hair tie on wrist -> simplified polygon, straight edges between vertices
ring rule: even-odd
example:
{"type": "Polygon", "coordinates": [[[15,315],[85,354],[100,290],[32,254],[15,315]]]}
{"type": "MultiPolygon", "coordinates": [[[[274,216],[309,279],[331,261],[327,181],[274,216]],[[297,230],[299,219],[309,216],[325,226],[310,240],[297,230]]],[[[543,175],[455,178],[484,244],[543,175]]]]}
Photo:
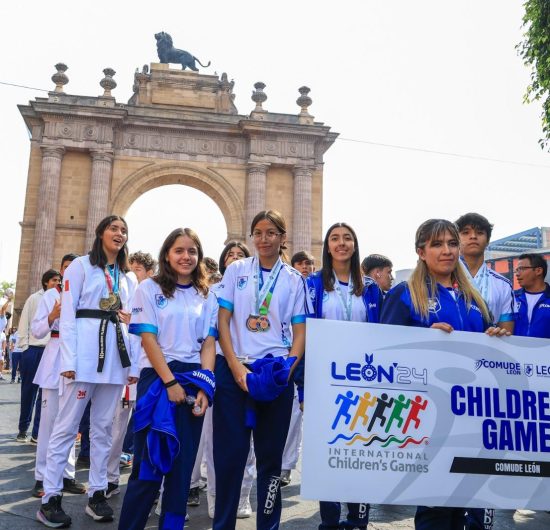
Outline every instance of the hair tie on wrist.
{"type": "Polygon", "coordinates": [[[176,379],[174,379],[166,383],[164,383],[164,387],[167,388],[169,388],[179,383],[178,382],[176,379]]]}

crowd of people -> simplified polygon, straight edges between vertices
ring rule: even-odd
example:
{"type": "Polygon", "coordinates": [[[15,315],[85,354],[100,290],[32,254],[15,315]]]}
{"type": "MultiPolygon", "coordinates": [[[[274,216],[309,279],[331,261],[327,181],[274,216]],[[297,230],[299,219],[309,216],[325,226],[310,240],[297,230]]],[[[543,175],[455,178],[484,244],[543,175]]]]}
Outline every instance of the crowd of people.
{"type": "MultiPolygon", "coordinates": [[[[128,253],[128,227],[122,216],[110,215],[98,224],[92,250],[86,255],[65,254],[58,270],[45,271],[40,289],[25,301],[17,331],[12,328],[9,338],[13,383],[20,368],[21,404],[17,441],[29,442],[37,444],[33,495],[41,499],[36,518],[50,528],[69,527],[72,518],[62,509],[62,493],[88,494],[86,513],[95,521],[111,521],[115,515],[107,499],[119,493],[120,464],[133,466],[119,516],[119,529],[143,529],[155,504],[161,529],[183,529],[188,507],[200,504],[201,468],[205,466],[208,509],[215,530],[234,530],[237,518],[251,516],[250,490],[257,475],[257,529],[278,529],[281,516],[281,487],[287,485],[298,460],[304,407],[306,318],[314,318],[436,328],[435,332],[470,331],[497,337],[514,335],[550,338],[550,287],[545,281],[548,263],[538,254],[522,254],[514,271],[521,288],[514,292],[510,281],[486,266],[484,255],[493,227],[481,214],[469,213],[454,222],[431,218],[418,228],[414,244],[419,260],[409,279],[392,287],[392,261],[376,253],[361,260],[356,231],[344,222],[333,224],[325,234],[319,271],[310,252],[300,249],[290,260],[286,254],[287,230],[284,218],[274,210],[259,211],[250,226],[251,249],[241,241],[229,241],[218,261],[204,256],[199,236],[189,228],[175,229],[163,241],[157,263],[148,253],[128,253]],[[75,481],[75,466],[81,458],[90,464],[88,486],[75,481]],[[74,456],[78,440],[82,448],[78,460],[74,456]],[[88,436],[89,455],[82,453],[88,436]]],[[[418,506],[414,524],[417,529],[492,528],[492,510],[418,506]]],[[[339,502],[320,501],[321,529],[367,529],[370,508],[367,497],[363,503],[348,503],[345,515],[339,502]]],[[[0,328],[5,329],[10,299],[0,310],[0,328]]]]}

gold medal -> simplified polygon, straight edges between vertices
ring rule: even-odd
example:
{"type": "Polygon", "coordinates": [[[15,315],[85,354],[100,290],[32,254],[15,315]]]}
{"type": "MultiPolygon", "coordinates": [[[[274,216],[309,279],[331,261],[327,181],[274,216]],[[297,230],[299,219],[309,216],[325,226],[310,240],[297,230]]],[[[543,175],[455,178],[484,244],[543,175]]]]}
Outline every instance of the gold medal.
{"type": "Polygon", "coordinates": [[[253,332],[257,332],[258,330],[258,315],[249,315],[246,322],[246,326],[249,331],[253,332]]]}
{"type": "Polygon", "coordinates": [[[110,298],[101,298],[99,302],[99,306],[101,310],[109,310],[110,308],[111,303],[110,298]]]}
{"type": "Polygon", "coordinates": [[[121,301],[119,295],[117,294],[112,293],[109,297],[110,303],[111,301],[110,310],[119,310],[121,307],[121,301]]]}
{"type": "Polygon", "coordinates": [[[261,332],[264,332],[269,331],[270,327],[270,323],[268,318],[264,315],[263,315],[258,318],[257,323],[257,330],[261,332]]]}

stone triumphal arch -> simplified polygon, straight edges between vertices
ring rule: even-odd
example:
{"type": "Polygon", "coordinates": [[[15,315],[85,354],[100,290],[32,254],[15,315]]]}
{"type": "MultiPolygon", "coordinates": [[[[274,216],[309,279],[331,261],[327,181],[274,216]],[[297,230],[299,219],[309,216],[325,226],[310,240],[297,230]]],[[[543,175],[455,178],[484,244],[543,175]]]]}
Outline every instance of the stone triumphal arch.
{"type": "Polygon", "coordinates": [[[132,98],[122,105],[111,93],[116,87],[113,69],[106,68],[100,83],[104,94],[97,96],[70,95],[65,89],[68,82],[65,65],[60,63],[52,79],[57,87],[44,98],[38,98],[19,108],[31,135],[30,157],[17,280],[16,310],[20,310],[29,293],[39,288],[41,274],[52,266],[57,267],[62,256],[69,252],[83,253],[89,251],[97,223],[110,212],[124,215],[134,200],[142,194],[158,186],[181,183],[200,190],[212,198],[222,211],[228,229],[227,238],[245,239],[251,219],[260,209],[271,208],[280,210],[288,221],[290,250],[309,250],[319,257],[321,245],[323,155],[338,136],[322,123],[315,122],[308,109],[312,102],[307,87],[300,87],[297,102],[300,108],[296,114],[271,113],[263,107],[267,98],[263,83],[255,83],[252,98],[255,106],[248,116],[239,114],[234,104],[233,83],[226,75],[207,75],[172,69],[166,64],[152,64],[135,73],[132,98]]]}

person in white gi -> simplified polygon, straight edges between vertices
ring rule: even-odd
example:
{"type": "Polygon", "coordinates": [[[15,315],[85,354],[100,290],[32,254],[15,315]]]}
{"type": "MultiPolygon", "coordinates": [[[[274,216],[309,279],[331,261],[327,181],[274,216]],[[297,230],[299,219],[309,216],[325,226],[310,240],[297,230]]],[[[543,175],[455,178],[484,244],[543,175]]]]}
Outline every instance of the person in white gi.
{"type": "MultiPolygon", "coordinates": [[[[47,451],[50,437],[59,406],[59,365],[60,361],[59,350],[59,320],[62,290],[61,286],[57,286],[46,291],[40,301],[36,312],[31,324],[32,335],[40,339],[50,334],[50,338],[42,355],[33,383],[39,386],[42,391],[41,411],[36,455],[35,472],[35,485],[31,493],[35,497],[40,498],[44,495],[43,480],[46,467],[47,451]]],[[[75,451],[73,443],[63,474],[63,491],[82,495],[86,490],[83,484],[77,483],[75,479],[75,451]]],[[[61,277],[72,261],[78,257],[75,253],[63,256],[60,271],[61,277]]]]}
{"type": "Polygon", "coordinates": [[[91,444],[88,502],[85,512],[97,521],[113,520],[113,511],[106,501],[105,494],[107,487],[107,462],[112,441],[111,432],[114,414],[124,383],[137,381],[137,365],[131,362],[127,328],[130,316],[128,305],[136,287],[134,280],[127,276],[127,247],[128,231],[126,222],[120,216],[112,215],[102,220],[96,229],[96,236],[90,255],[75,259],[65,272],[63,296],[60,319],[60,340],[61,360],[59,368],[61,375],[59,409],[54,425],[47,454],[47,465],[44,477],[44,494],[41,507],[37,514],[38,520],[50,527],[67,527],[72,519],[62,510],[61,497],[63,471],[78,431],[78,425],[87,403],[91,400],[90,422],[91,444]]]}

